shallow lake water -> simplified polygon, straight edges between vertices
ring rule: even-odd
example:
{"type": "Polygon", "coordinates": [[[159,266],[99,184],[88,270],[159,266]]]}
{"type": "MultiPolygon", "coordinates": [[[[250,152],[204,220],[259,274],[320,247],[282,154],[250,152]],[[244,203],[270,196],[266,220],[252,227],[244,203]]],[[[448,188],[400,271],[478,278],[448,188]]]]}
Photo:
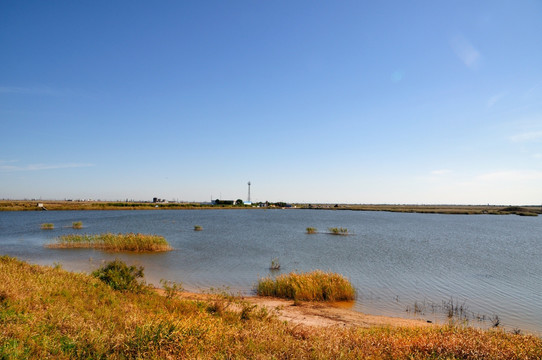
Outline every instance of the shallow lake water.
{"type": "Polygon", "coordinates": [[[48,265],[60,264],[67,270],[90,272],[109,259],[120,258],[130,264],[144,265],[146,281],[158,286],[161,279],[179,282],[188,290],[205,291],[220,289],[235,293],[251,294],[259,277],[292,271],[327,270],[346,275],[359,292],[353,309],[370,314],[409,317],[445,322],[450,311],[454,312],[455,318],[475,326],[489,327],[498,319],[502,327],[542,334],[542,217],[474,215],[451,215],[321,210],[254,210],[74,211],[0,212],[0,254],[7,254],[32,263],[48,265]],[[90,249],[48,249],[43,246],[60,235],[75,233],[99,234],[104,232],[136,232],[157,234],[165,237],[175,250],[167,253],[147,254],[116,254],[90,249]],[[345,227],[351,235],[336,236],[325,233],[329,227],[345,227]],[[278,258],[282,269],[272,273],[269,268],[273,258],[278,258]],[[56,225],[54,230],[40,230],[40,224],[48,222],[56,225]],[[69,227],[75,221],[83,221],[83,229],[75,230],[69,227]],[[309,226],[317,228],[320,233],[309,235],[304,231],[309,226]],[[194,231],[194,225],[201,225],[204,231],[194,231]]]}

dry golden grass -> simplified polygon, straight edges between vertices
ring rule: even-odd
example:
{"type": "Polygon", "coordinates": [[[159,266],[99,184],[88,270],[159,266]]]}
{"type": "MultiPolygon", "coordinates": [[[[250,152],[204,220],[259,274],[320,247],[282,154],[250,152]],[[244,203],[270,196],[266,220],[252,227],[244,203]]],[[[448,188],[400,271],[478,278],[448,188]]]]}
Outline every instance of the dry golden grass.
{"type": "Polygon", "coordinates": [[[292,272],[288,274],[281,274],[275,278],[269,277],[259,279],[258,283],[256,287],[258,295],[263,296],[268,296],[305,301],[334,301],[353,300],[355,297],[355,289],[348,280],[341,275],[333,273],[317,270],[306,273],[300,273],[292,272]]]}
{"type": "Polygon", "coordinates": [[[48,244],[47,247],[52,248],[93,248],[111,251],[151,252],[159,252],[173,250],[164,237],[156,235],[152,235],[136,233],[119,234],[105,233],[100,235],[74,234],[61,236],[56,239],[56,243],[48,244]]]}
{"type": "Polygon", "coordinates": [[[115,291],[97,279],[87,275],[67,272],[62,269],[32,265],[5,256],[0,258],[0,359],[32,358],[77,359],[176,359],[180,358],[217,359],[233,358],[240,359],[495,359],[540,359],[542,355],[542,340],[534,336],[509,334],[502,331],[486,331],[450,326],[422,328],[313,328],[291,325],[266,316],[265,312],[243,304],[239,299],[218,296],[211,302],[191,301],[161,296],[151,291],[138,293],[115,291]],[[232,301],[242,306],[242,311],[233,311],[232,301]]]}

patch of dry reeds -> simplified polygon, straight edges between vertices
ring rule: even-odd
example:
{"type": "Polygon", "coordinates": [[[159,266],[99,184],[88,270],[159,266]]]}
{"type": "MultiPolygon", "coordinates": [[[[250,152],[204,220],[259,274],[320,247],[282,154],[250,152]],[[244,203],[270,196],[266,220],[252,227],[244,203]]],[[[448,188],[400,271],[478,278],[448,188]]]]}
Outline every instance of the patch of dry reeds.
{"type": "Polygon", "coordinates": [[[109,233],[99,234],[100,235],[76,234],[64,235],[57,238],[56,243],[48,244],[47,247],[52,248],[91,248],[114,251],[149,252],[159,252],[173,250],[163,236],[135,233],[117,234],[109,233]]]}
{"type": "Polygon", "coordinates": [[[274,278],[270,277],[259,279],[256,289],[258,294],[262,296],[270,296],[303,301],[336,301],[351,300],[355,299],[356,292],[353,286],[346,278],[339,274],[317,270],[306,273],[300,273],[292,272],[288,274],[282,274],[274,278]]]}

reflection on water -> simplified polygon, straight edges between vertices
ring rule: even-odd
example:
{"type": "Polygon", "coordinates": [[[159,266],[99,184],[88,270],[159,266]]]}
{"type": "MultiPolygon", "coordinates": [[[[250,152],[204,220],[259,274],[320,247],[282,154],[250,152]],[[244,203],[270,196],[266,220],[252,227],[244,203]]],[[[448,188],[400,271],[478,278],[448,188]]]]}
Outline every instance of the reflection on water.
{"type": "Polygon", "coordinates": [[[434,321],[445,320],[447,311],[442,304],[447,301],[464,304],[472,316],[472,324],[490,326],[492,317],[498,316],[502,326],[542,333],[542,243],[542,217],[447,215],[315,210],[217,210],[165,211],[116,211],[8,212],[0,213],[0,253],[7,254],[38,264],[61,263],[65,269],[89,272],[108,260],[119,258],[130,264],[139,264],[145,267],[146,280],[158,286],[160,279],[182,282],[186,289],[198,291],[225,286],[233,293],[251,294],[257,278],[270,275],[269,267],[272,259],[277,258],[282,266],[278,273],[319,269],[341,273],[350,279],[359,293],[354,309],[372,314],[419,317],[434,321]],[[43,246],[61,234],[76,233],[127,232],[151,233],[165,236],[175,251],[156,254],[116,254],[87,249],[47,249],[43,246]],[[330,227],[345,227],[352,236],[334,236],[323,233],[330,227]],[[82,221],[84,229],[78,230],[69,228],[74,221],[82,221]],[[40,230],[40,223],[55,224],[55,230],[40,230]],[[319,234],[306,234],[305,229],[310,226],[319,229],[319,234]],[[201,225],[204,231],[194,231],[194,225],[201,225]],[[425,304],[423,311],[413,311],[416,305],[420,307],[425,304]]]}

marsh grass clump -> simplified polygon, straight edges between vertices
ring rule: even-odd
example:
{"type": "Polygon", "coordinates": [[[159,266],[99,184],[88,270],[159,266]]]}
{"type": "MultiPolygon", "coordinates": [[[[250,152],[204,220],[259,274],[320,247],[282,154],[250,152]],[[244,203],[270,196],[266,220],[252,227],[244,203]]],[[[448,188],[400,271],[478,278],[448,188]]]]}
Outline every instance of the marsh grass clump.
{"type": "Polygon", "coordinates": [[[346,278],[339,274],[317,270],[306,273],[298,273],[294,272],[280,275],[275,278],[268,277],[259,279],[256,289],[259,296],[270,296],[296,300],[297,301],[343,301],[354,300],[356,295],[355,288],[346,278]]]}
{"type": "Polygon", "coordinates": [[[129,266],[122,261],[117,259],[106,264],[92,273],[93,276],[105,283],[115,290],[137,292],[142,292],[146,286],[137,279],[144,278],[144,271],[143,267],[129,266]]]}
{"type": "Polygon", "coordinates": [[[203,227],[199,225],[195,225],[194,227],[194,231],[202,231],[203,229],[203,227]]]}
{"type": "Polygon", "coordinates": [[[271,259],[270,270],[279,270],[281,267],[280,263],[278,258],[271,259]]]}
{"type": "Polygon", "coordinates": [[[77,234],[64,235],[57,238],[55,242],[46,246],[50,248],[93,248],[111,251],[149,252],[159,252],[173,250],[163,236],[135,233],[120,234],[105,233],[97,235],[77,234]]]}
{"type": "Polygon", "coordinates": [[[72,222],[72,226],[70,226],[74,229],[82,229],[83,225],[82,226],[82,221],[78,221],[76,222],[72,222]]]}
{"type": "Polygon", "coordinates": [[[419,327],[310,327],[284,322],[249,304],[238,302],[228,307],[229,298],[224,298],[224,304],[208,310],[209,300],[166,299],[154,291],[133,292],[116,290],[91,275],[29,264],[8,256],[0,256],[0,359],[224,359],[442,359],[499,360],[520,359],[533,360],[542,358],[542,340],[539,336],[511,334],[499,329],[484,330],[450,325],[419,327]]]}
{"type": "Polygon", "coordinates": [[[313,227],[307,227],[306,230],[307,234],[315,234],[317,233],[317,229],[313,227]]]}
{"type": "Polygon", "coordinates": [[[43,230],[53,230],[54,228],[54,224],[52,223],[45,223],[41,224],[40,228],[43,230]]]}
{"type": "Polygon", "coordinates": [[[347,228],[337,227],[330,227],[332,228],[328,228],[329,232],[333,235],[348,235],[348,230],[347,228]]]}

